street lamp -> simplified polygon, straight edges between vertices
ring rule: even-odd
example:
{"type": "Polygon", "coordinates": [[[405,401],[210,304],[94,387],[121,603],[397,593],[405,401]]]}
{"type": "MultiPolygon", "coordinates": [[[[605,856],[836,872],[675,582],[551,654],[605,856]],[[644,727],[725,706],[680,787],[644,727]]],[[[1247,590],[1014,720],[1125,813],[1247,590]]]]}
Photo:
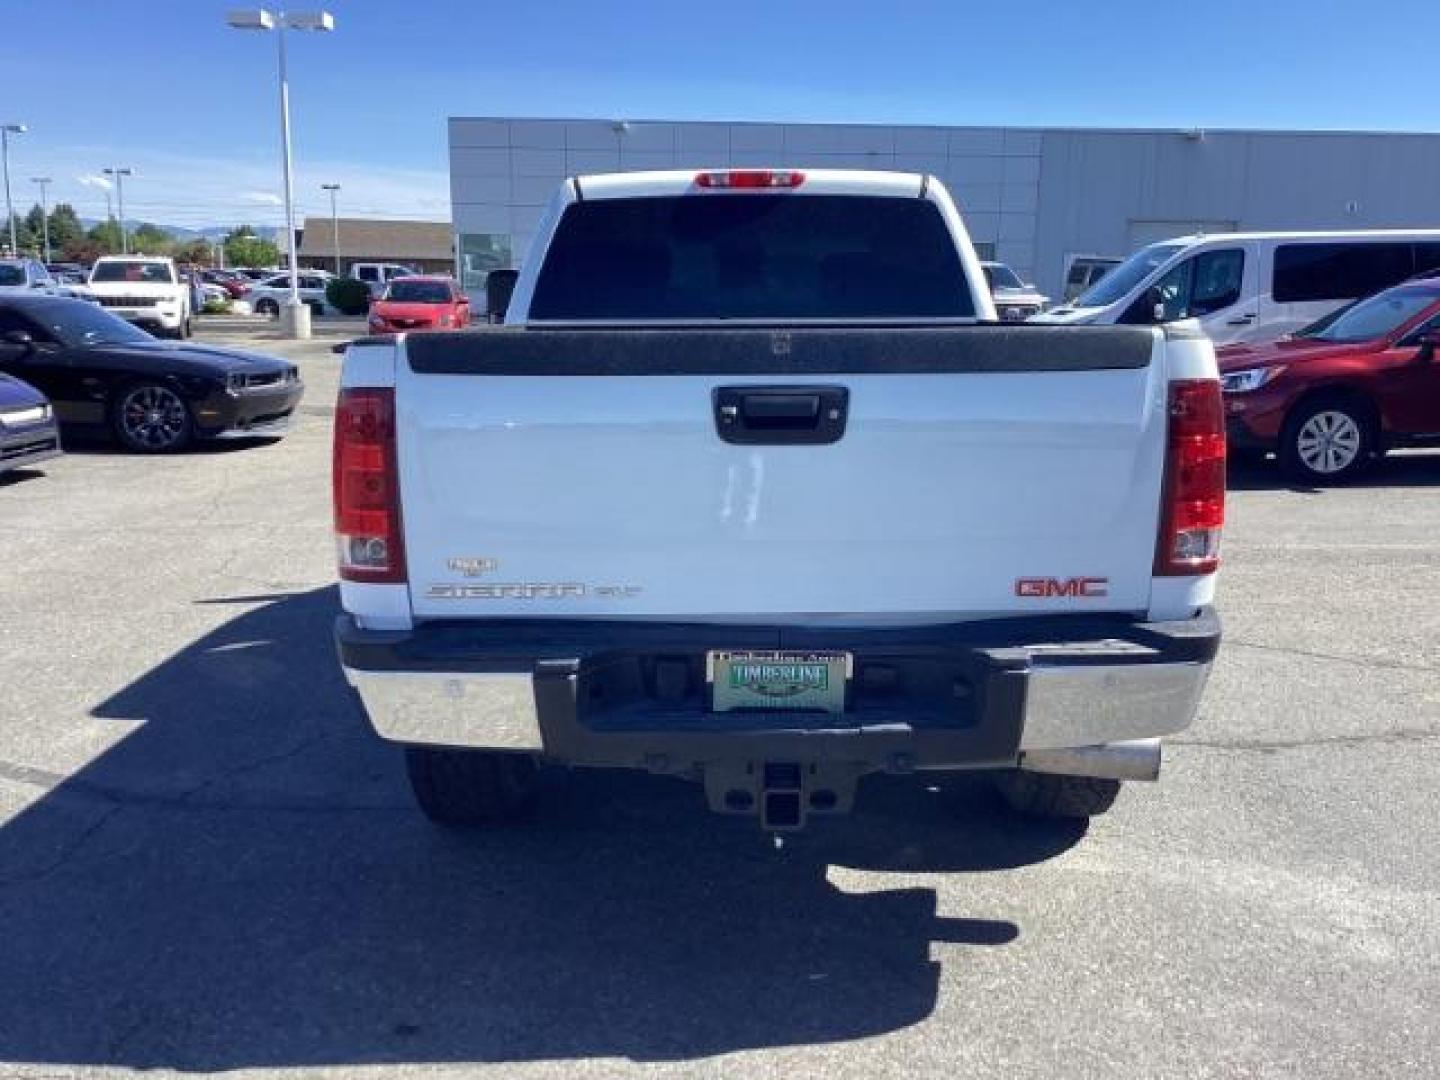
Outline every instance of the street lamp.
{"type": "Polygon", "coordinates": [[[2,123],[0,127],[0,158],[3,158],[3,167],[6,208],[9,226],[10,251],[12,255],[18,254],[18,243],[15,218],[12,205],[9,172],[8,149],[9,135],[14,134],[24,134],[28,127],[19,123],[2,123]]]}
{"type": "Polygon", "coordinates": [[[341,261],[336,198],[341,186],[336,183],[325,183],[320,186],[329,193],[331,206],[334,257],[334,272],[337,277],[341,276],[341,261]]]}
{"type": "Polygon", "coordinates": [[[286,42],[286,30],[332,31],[334,27],[334,17],[328,12],[272,12],[262,8],[231,11],[227,16],[227,22],[233,28],[246,30],[277,31],[279,96],[283,170],[283,181],[289,267],[289,295],[282,311],[282,330],[297,338],[308,338],[310,334],[309,310],[300,301],[298,283],[298,254],[296,242],[293,202],[293,177],[286,42]]]}
{"type": "Polygon", "coordinates": [[[30,179],[40,187],[41,197],[44,261],[48,264],[51,260],[51,252],[48,215],[47,187],[52,181],[51,177],[34,177],[30,179]]]}
{"type": "Polygon", "coordinates": [[[118,208],[122,254],[128,254],[128,237],[125,224],[123,197],[123,177],[132,176],[134,171],[128,167],[107,167],[101,171],[106,175],[114,178],[116,189],[116,200],[118,208]]]}

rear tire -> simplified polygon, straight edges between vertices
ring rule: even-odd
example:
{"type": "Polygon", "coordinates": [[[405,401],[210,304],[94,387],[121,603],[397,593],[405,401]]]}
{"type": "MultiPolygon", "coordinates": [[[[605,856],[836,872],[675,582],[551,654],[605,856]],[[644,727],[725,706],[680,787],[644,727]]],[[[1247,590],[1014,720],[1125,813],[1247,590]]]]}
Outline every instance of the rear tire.
{"type": "Polygon", "coordinates": [[[268,298],[261,298],[255,302],[253,310],[257,314],[273,318],[278,318],[279,314],[279,305],[274,299],[268,298]]]}
{"type": "Polygon", "coordinates": [[[527,754],[443,749],[408,745],[405,749],[407,772],[416,800],[426,816],[436,823],[448,826],[471,827],[519,820],[531,814],[539,803],[539,769],[535,759],[527,754]]]}
{"type": "Polygon", "coordinates": [[[1073,819],[1097,816],[1110,809],[1119,793],[1121,781],[1089,777],[1048,774],[1014,770],[996,776],[997,789],[1011,810],[1026,817],[1041,819],[1073,819]]]}

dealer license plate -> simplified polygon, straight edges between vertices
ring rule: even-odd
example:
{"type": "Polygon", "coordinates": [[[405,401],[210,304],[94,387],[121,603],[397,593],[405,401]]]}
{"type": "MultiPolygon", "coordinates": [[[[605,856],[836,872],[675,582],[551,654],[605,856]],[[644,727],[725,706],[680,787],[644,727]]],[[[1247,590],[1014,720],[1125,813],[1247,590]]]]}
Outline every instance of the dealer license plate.
{"type": "Polygon", "coordinates": [[[852,656],[847,653],[761,652],[709,652],[706,675],[712,687],[712,708],[716,713],[742,709],[787,710],[808,710],[844,713],[847,685],[853,669],[852,656]]]}

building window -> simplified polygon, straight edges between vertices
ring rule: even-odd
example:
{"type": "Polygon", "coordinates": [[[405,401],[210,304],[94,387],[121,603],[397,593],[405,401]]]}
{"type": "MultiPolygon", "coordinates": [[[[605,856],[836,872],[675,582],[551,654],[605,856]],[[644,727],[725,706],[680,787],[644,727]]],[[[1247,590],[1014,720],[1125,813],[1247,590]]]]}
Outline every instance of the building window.
{"type": "Polygon", "coordinates": [[[459,241],[461,286],[467,290],[483,290],[488,273],[494,269],[513,267],[512,242],[509,234],[460,234],[459,241]]]}

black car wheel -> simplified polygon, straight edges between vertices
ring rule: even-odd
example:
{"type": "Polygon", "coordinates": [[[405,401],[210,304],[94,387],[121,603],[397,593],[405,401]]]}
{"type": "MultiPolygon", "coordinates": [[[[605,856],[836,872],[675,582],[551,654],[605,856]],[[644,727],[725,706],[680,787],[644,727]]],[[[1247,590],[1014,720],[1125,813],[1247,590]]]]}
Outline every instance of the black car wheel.
{"type": "Polygon", "coordinates": [[[193,422],[187,405],[173,389],[157,383],[138,383],[127,387],[116,397],[112,413],[112,425],[117,438],[128,449],[139,452],[154,453],[180,450],[190,443],[194,433],[193,422]]]}
{"type": "Polygon", "coordinates": [[[254,304],[254,311],[259,314],[274,318],[278,317],[279,313],[279,305],[274,299],[268,298],[261,298],[254,304]]]}

